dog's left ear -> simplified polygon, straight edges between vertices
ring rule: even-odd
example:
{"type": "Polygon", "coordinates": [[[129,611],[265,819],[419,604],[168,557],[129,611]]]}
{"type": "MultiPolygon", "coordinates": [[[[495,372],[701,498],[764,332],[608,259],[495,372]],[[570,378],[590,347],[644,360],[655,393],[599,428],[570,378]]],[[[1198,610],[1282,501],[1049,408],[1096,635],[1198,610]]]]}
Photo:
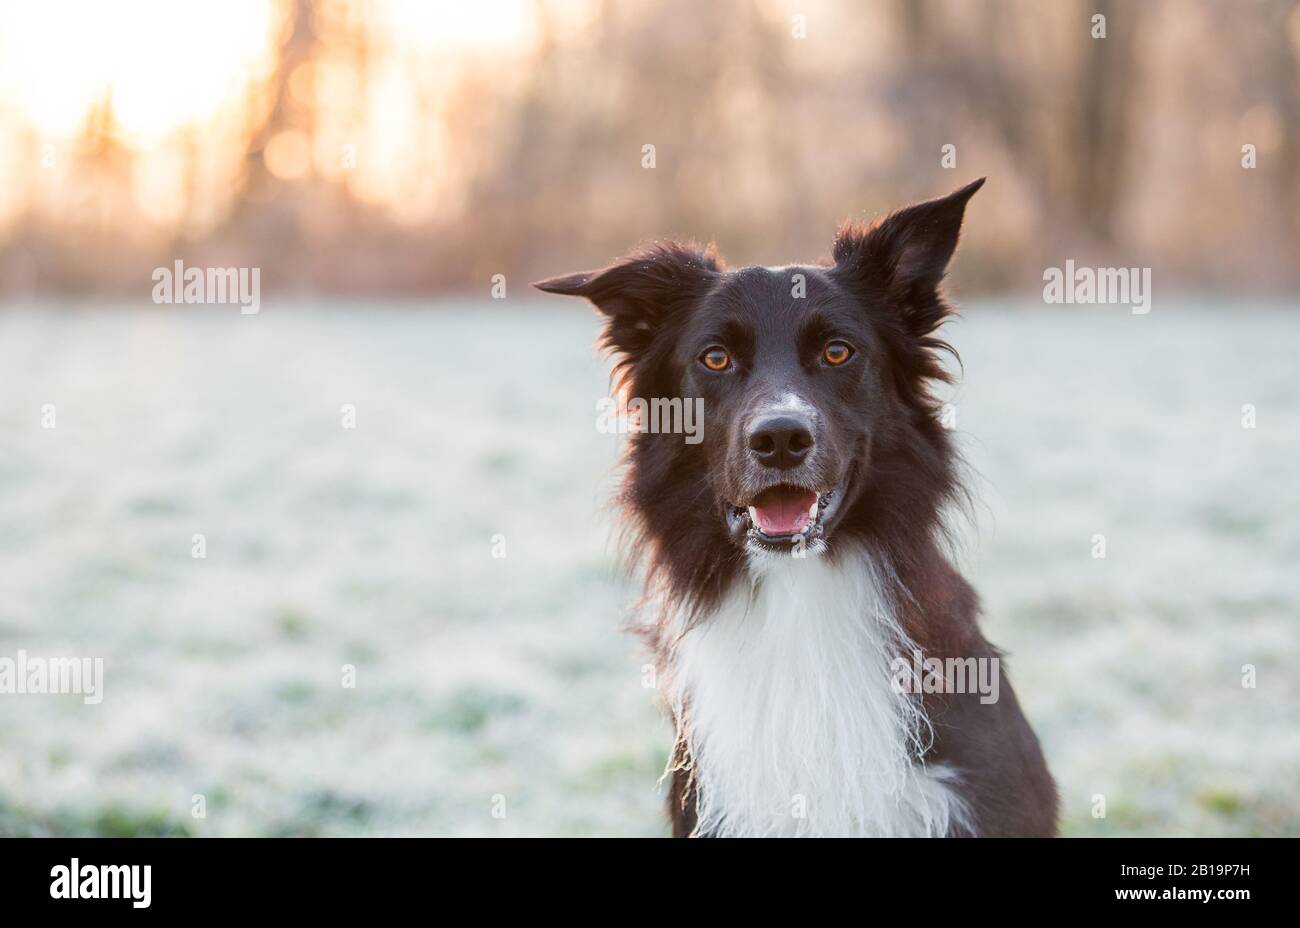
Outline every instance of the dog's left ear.
{"type": "Polygon", "coordinates": [[[938,289],[958,242],[966,203],[986,180],[981,178],[947,196],[915,204],[893,213],[869,226],[849,225],[842,228],[835,242],[833,254],[838,274],[853,281],[884,288],[901,311],[906,328],[916,336],[926,336],[942,322],[947,310],[938,296],[938,289]]]}
{"type": "Polygon", "coordinates": [[[644,249],[604,269],[562,276],[534,283],[535,287],[546,292],[584,297],[590,300],[607,319],[603,340],[607,347],[630,359],[638,357],[650,344],[666,320],[679,311],[691,305],[712,283],[720,272],[720,264],[713,247],[701,248],[692,244],[666,243],[644,249]]]}

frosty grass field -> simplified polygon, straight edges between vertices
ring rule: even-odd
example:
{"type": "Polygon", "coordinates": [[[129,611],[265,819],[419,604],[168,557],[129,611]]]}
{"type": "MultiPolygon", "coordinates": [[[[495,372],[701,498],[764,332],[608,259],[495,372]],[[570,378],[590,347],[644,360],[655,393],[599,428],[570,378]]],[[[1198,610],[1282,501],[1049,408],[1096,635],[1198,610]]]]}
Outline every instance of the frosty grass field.
{"type": "MultiPolygon", "coordinates": [[[[557,303],[285,306],[266,302],[257,317],[226,309],[7,307],[0,317],[0,654],[103,656],[104,702],[88,707],[77,696],[0,696],[0,834],[243,834],[660,835],[665,832],[657,783],[671,735],[643,684],[639,644],[619,629],[637,585],[618,573],[608,500],[620,440],[593,425],[608,376],[594,352],[595,313],[557,303]],[[193,534],[206,535],[207,559],[191,558],[193,534]],[[356,429],[340,427],[342,405],[356,405],[356,429]],[[41,428],[42,405],[55,404],[57,428],[41,428]],[[356,688],[341,686],[343,664],[356,666],[356,688]],[[506,558],[492,557],[493,535],[504,535],[506,558]],[[206,798],[206,818],[191,816],[195,795],[206,798]]],[[[983,595],[986,633],[1008,652],[1009,672],[1062,789],[1065,834],[1294,834],[1300,832],[1300,318],[1292,308],[1165,303],[1150,313],[970,302],[949,333],[966,365],[954,400],[979,505],[962,564],[983,595]],[[1257,407],[1257,429],[1241,427],[1245,403],[1257,407]],[[1242,688],[1243,664],[1256,666],[1257,688],[1242,688]],[[1092,557],[1095,534],[1105,535],[1106,558],[1092,557]],[[1105,795],[1105,818],[1093,818],[1094,796],[1105,795]]]]}

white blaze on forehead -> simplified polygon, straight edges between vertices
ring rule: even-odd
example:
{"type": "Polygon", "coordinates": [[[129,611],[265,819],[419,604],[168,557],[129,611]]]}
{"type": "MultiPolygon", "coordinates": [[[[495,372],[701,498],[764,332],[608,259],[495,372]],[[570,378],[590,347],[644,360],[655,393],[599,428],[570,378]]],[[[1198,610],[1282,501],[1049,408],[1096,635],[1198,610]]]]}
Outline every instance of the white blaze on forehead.
{"type": "Polygon", "coordinates": [[[801,413],[810,417],[814,417],[818,414],[816,407],[798,394],[793,392],[786,392],[773,402],[762,407],[760,411],[763,414],[792,413],[801,413]]]}

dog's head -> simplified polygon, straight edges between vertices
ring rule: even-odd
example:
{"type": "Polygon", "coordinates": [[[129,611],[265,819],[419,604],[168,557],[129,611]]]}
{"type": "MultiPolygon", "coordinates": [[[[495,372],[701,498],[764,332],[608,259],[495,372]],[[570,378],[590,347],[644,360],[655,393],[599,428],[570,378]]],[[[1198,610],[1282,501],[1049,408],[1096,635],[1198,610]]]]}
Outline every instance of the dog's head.
{"type": "Polygon", "coordinates": [[[690,549],[693,538],[726,536],[736,552],[820,550],[838,534],[904,531],[910,522],[928,530],[938,505],[953,489],[950,449],[927,384],[946,375],[935,353],[948,347],[933,334],[949,313],[939,286],[957,243],[966,202],[984,182],[980,179],[946,197],[910,206],[868,226],[846,225],[834,243],[833,264],[725,270],[712,249],[662,244],[601,270],[538,282],[541,290],[589,298],[607,318],[603,342],[615,355],[628,397],[703,399],[703,441],[695,446],[672,434],[637,434],[632,443],[628,498],[655,542],[690,549]]]}

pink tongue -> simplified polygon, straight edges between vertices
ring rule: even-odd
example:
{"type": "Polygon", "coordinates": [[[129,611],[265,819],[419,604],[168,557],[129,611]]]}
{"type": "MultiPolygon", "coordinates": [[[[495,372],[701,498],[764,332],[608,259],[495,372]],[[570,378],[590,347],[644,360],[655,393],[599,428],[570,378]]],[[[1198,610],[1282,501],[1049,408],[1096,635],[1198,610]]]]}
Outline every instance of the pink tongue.
{"type": "Polygon", "coordinates": [[[758,526],[764,533],[771,535],[793,534],[802,530],[809,522],[809,511],[816,500],[816,494],[810,491],[786,487],[778,487],[764,492],[754,503],[758,526]]]}

